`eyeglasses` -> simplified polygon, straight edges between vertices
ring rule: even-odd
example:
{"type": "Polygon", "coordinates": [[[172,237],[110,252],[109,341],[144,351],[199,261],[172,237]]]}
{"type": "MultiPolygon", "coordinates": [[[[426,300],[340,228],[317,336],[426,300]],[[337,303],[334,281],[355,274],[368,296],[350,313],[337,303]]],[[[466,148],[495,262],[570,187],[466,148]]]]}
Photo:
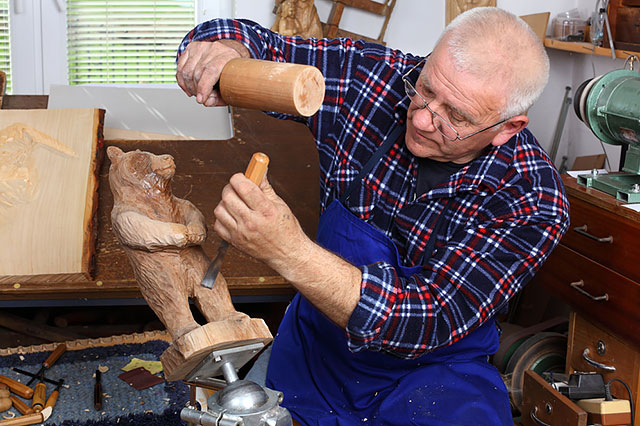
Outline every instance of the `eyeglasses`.
{"type": "Polygon", "coordinates": [[[406,73],[402,77],[404,84],[406,93],[410,100],[421,109],[426,108],[432,115],[432,120],[437,131],[449,141],[462,140],[466,139],[497,126],[507,121],[509,119],[504,119],[492,125],[472,133],[461,138],[458,131],[441,115],[432,109],[429,104],[433,99],[427,101],[423,96],[419,94],[414,86],[408,79],[408,77],[417,67],[426,62],[430,55],[430,54],[415,65],[406,73]]]}

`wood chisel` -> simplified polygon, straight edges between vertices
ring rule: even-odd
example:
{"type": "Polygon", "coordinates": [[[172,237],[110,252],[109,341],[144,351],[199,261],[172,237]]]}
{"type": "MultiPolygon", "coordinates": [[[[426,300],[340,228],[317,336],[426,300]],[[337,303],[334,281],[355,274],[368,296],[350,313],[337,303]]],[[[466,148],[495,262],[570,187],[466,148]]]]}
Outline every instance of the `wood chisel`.
{"type": "Polygon", "coordinates": [[[52,412],[52,408],[49,407],[42,410],[42,412],[38,413],[29,414],[18,417],[12,418],[13,419],[0,420],[0,426],[24,426],[36,424],[45,422],[50,416],[52,412]]]}
{"type": "Polygon", "coordinates": [[[54,351],[46,358],[41,367],[39,371],[27,382],[27,386],[31,385],[36,379],[41,379],[42,376],[45,370],[51,367],[52,364],[55,363],[66,350],[67,349],[66,344],[62,343],[62,344],[58,345],[54,351]]]}
{"type": "Polygon", "coordinates": [[[34,413],[34,410],[30,407],[24,402],[14,395],[10,395],[10,399],[12,402],[13,407],[17,409],[21,414],[26,415],[34,413]]]}
{"type": "Polygon", "coordinates": [[[45,408],[48,407],[54,407],[57,401],[59,394],[60,386],[61,388],[64,384],[64,379],[61,379],[58,384],[54,390],[47,399],[45,404],[45,408]]]}
{"type": "MultiPolygon", "coordinates": [[[[253,154],[249,164],[245,172],[245,176],[254,183],[259,186],[267,170],[269,162],[269,157],[263,153],[258,152],[253,154]]],[[[201,282],[201,286],[211,289],[213,286],[220,270],[221,264],[229,245],[227,241],[223,240],[220,245],[216,256],[210,264],[201,282]]]]}
{"type": "Polygon", "coordinates": [[[12,392],[26,399],[30,399],[33,397],[34,391],[33,389],[15,380],[5,376],[0,375],[0,383],[6,384],[12,392]]]}

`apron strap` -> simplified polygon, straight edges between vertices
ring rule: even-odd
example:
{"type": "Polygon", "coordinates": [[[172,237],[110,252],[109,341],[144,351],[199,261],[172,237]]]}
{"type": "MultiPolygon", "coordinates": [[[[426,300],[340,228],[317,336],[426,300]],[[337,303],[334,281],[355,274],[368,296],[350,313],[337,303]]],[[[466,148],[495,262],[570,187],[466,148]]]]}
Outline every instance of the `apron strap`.
{"type": "Polygon", "coordinates": [[[397,126],[385,139],[382,145],[375,151],[373,155],[364,166],[351,184],[340,198],[340,202],[345,206],[353,192],[361,183],[363,179],[373,168],[387,152],[405,130],[405,126],[397,126]]]}

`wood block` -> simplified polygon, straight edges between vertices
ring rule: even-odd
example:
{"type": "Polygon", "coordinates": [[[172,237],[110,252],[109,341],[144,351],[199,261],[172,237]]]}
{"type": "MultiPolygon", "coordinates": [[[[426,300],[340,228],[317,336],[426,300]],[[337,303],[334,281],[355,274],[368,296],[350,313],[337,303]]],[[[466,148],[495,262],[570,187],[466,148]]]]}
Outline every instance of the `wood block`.
{"type": "Polygon", "coordinates": [[[0,247],[0,283],[32,282],[47,283],[63,280],[84,281],[90,278],[90,269],[93,255],[96,224],[94,218],[97,208],[97,177],[104,111],[96,109],[69,109],[65,110],[0,110],[0,239],[3,243],[0,247]]]}
{"type": "Polygon", "coordinates": [[[261,342],[266,345],[273,340],[271,333],[262,319],[247,318],[239,320],[227,320],[211,322],[195,329],[180,337],[171,344],[160,357],[163,367],[166,381],[182,380],[189,373],[207,356],[214,351],[261,342]]]}

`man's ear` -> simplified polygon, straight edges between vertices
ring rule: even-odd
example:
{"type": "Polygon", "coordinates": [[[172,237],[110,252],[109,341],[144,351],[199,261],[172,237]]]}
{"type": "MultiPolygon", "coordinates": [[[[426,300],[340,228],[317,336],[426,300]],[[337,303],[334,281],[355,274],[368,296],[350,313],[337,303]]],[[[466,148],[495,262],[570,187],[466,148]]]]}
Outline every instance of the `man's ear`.
{"type": "Polygon", "coordinates": [[[519,132],[528,125],[529,120],[526,115],[519,115],[511,118],[501,125],[500,130],[494,137],[491,144],[495,146],[499,146],[505,143],[510,140],[513,136],[519,132]]]}

